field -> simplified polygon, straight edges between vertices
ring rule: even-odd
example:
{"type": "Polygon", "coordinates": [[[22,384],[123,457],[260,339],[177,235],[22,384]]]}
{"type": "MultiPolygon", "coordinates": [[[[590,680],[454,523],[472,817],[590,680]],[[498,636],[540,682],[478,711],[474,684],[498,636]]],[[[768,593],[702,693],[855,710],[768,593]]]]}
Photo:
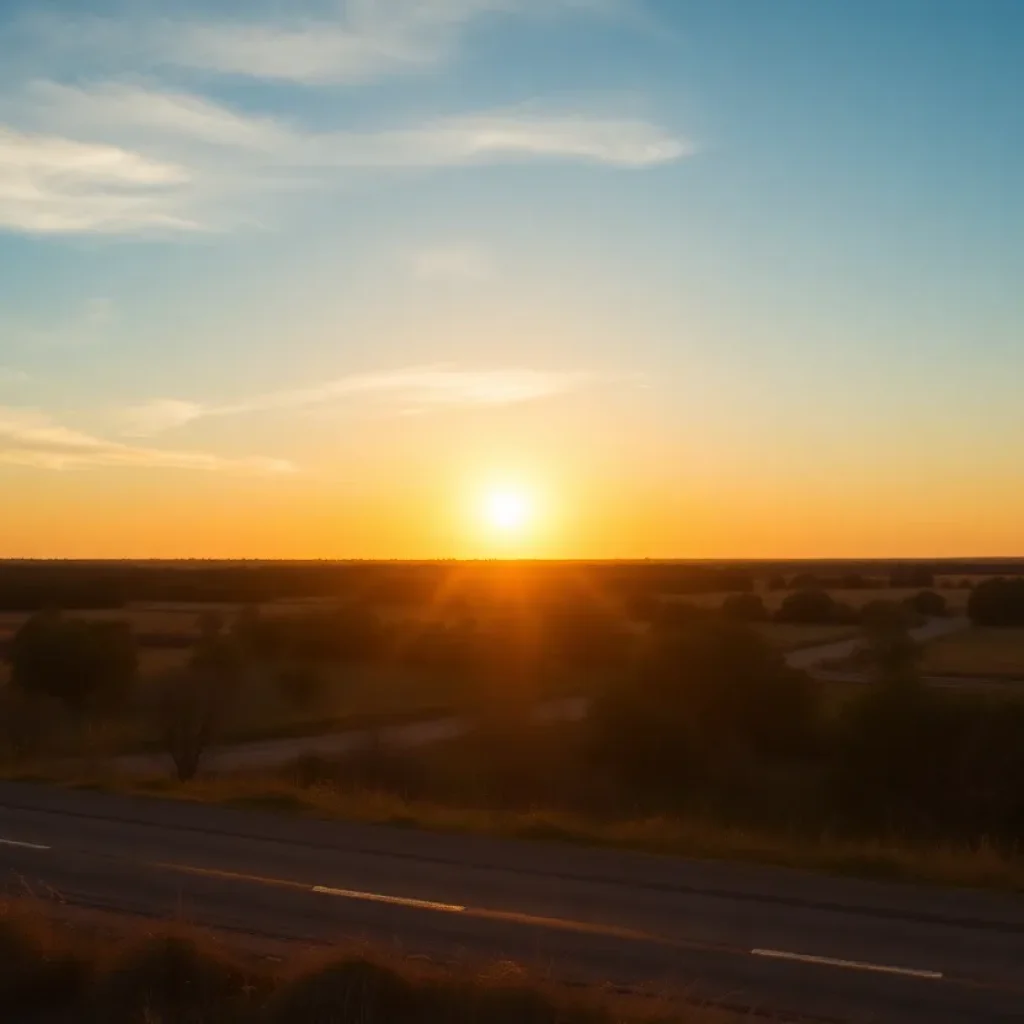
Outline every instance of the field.
{"type": "MultiPolygon", "coordinates": [[[[858,609],[873,601],[901,601],[918,593],[924,588],[861,588],[855,589],[825,588],[836,601],[858,609]]],[[[719,592],[677,596],[674,600],[709,608],[719,608],[729,594],[719,592]]],[[[959,589],[942,589],[938,591],[946,600],[952,612],[960,614],[965,610],[970,590],[959,589]]],[[[791,590],[768,590],[761,588],[756,591],[763,599],[766,607],[771,611],[777,610],[785,598],[795,592],[791,590]]]]}
{"type": "Polygon", "coordinates": [[[1006,677],[1024,680],[1024,629],[1000,629],[970,628],[939,639],[926,646],[921,670],[926,674],[1006,677]]]}

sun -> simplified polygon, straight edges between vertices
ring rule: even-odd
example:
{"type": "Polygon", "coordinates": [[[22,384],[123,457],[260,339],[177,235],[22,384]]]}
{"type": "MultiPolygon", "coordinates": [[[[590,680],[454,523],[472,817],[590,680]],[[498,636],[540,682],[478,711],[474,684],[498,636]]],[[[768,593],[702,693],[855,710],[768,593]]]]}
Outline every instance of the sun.
{"type": "Polygon", "coordinates": [[[483,512],[485,520],[491,528],[504,534],[519,534],[528,527],[533,513],[533,507],[529,496],[524,490],[503,488],[489,491],[485,496],[483,512]]]}

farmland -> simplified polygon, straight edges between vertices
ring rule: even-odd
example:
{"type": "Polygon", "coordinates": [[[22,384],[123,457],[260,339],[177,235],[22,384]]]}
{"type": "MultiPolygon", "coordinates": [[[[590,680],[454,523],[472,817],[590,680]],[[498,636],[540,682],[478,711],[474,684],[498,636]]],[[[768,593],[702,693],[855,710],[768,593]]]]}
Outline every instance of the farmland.
{"type": "Polygon", "coordinates": [[[938,639],[925,647],[922,668],[923,673],[938,676],[950,675],[1004,677],[1024,680],[1024,629],[971,628],[938,639]]]}

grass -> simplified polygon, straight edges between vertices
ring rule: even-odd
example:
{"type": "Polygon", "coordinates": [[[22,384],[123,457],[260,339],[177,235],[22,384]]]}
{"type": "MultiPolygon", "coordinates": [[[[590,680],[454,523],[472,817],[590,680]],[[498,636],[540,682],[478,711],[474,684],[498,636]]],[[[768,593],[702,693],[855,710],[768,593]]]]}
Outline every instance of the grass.
{"type": "Polygon", "coordinates": [[[925,647],[922,670],[925,674],[987,676],[1024,679],[1024,629],[971,628],[954,633],[931,642],[925,647]]]}
{"type": "Polygon", "coordinates": [[[11,777],[29,781],[58,781],[76,787],[309,817],[418,828],[435,831],[608,847],[691,858],[756,863],[849,876],[955,886],[1024,891],[1024,856],[986,841],[971,846],[913,842],[898,838],[858,839],[734,826],[704,818],[663,815],[625,819],[602,819],[556,810],[518,811],[455,806],[413,799],[386,792],[321,785],[301,786],[278,775],[243,773],[199,778],[185,784],[166,777],[131,777],[108,775],[59,779],[45,773],[22,772],[11,777]]]}
{"type": "Polygon", "coordinates": [[[178,924],[145,925],[101,914],[62,919],[38,902],[14,901],[0,906],[0,999],[5,1019],[67,1024],[90,1020],[113,1024],[423,1024],[669,1024],[726,1024],[739,1018],[716,1009],[625,998],[603,989],[569,991],[513,965],[439,965],[370,949],[337,947],[312,955],[280,947],[285,957],[256,952],[241,942],[178,924]]]}

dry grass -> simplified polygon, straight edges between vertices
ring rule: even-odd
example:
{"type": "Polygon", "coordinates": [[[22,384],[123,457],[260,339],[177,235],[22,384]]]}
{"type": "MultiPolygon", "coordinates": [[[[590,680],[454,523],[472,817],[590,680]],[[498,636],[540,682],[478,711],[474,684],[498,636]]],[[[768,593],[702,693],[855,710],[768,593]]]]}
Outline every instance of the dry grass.
{"type": "Polygon", "coordinates": [[[936,640],[925,647],[922,671],[927,674],[948,675],[998,676],[1024,680],[1024,629],[970,628],[936,640]]]}
{"type": "Polygon", "coordinates": [[[697,817],[684,818],[665,815],[628,819],[604,820],[557,810],[520,811],[462,807],[408,799],[392,793],[317,785],[303,787],[273,774],[245,773],[200,778],[184,784],[166,776],[153,777],[95,776],[59,780],[48,774],[23,771],[17,777],[39,781],[58,781],[77,787],[284,814],[418,828],[436,831],[612,847],[680,857],[757,863],[843,875],[946,885],[1024,891],[1024,856],[984,841],[971,846],[916,843],[895,837],[863,840],[739,827],[697,817]]]}
{"type": "Polygon", "coordinates": [[[324,950],[313,957],[282,948],[285,958],[261,954],[243,942],[180,925],[149,925],[107,915],[58,917],[56,908],[36,902],[16,901],[0,905],[0,999],[4,1019],[69,1024],[90,1020],[119,1024],[398,1024],[641,1024],[728,1024],[739,1019],[719,1010],[680,1004],[656,1006],[648,999],[626,999],[602,990],[569,992],[512,964],[442,966],[365,948],[324,950]]]}

